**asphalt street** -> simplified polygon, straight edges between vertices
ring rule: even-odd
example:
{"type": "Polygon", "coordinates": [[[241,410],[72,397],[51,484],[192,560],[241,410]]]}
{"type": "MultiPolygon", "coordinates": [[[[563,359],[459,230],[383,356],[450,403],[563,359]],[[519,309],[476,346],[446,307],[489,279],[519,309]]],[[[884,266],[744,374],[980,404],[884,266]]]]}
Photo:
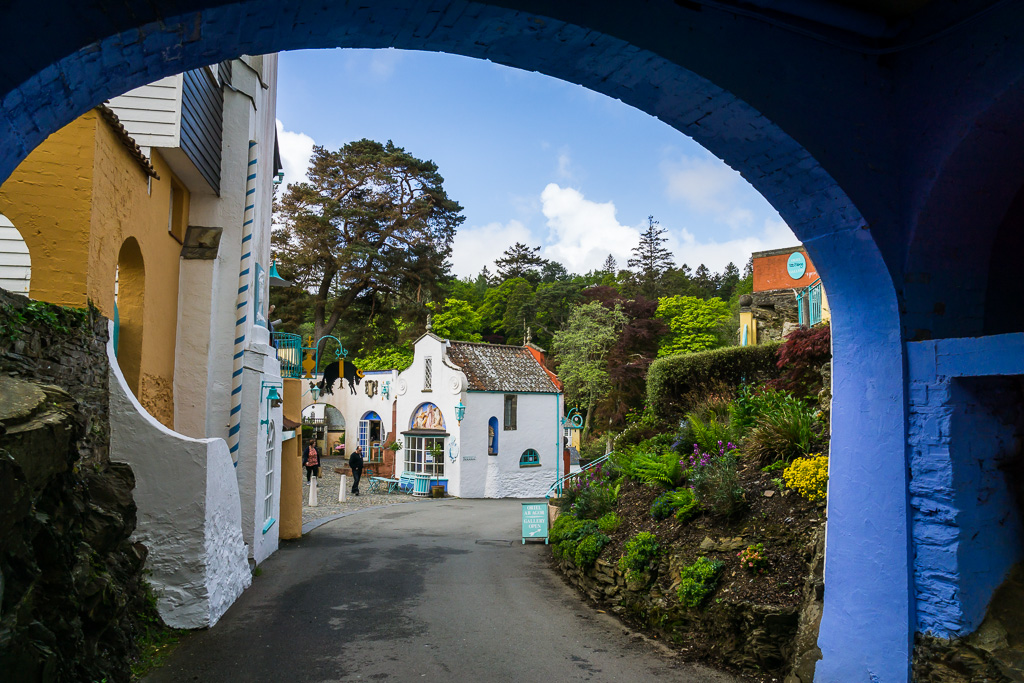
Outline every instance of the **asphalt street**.
{"type": "Polygon", "coordinates": [[[520,501],[451,499],[365,510],[325,524],[298,540],[287,543],[261,566],[261,574],[214,628],[189,635],[163,666],[144,679],[147,683],[202,681],[218,682],[439,681],[529,682],[600,681],[732,682],[735,678],[678,661],[657,645],[631,635],[612,617],[589,608],[548,565],[549,549],[537,541],[520,544],[520,501]]]}

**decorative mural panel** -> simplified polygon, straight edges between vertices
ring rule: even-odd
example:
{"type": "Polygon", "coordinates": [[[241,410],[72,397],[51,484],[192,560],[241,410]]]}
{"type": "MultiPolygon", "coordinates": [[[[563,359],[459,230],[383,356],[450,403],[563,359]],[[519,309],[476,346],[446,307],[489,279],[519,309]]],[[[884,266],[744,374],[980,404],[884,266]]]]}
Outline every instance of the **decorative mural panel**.
{"type": "Polygon", "coordinates": [[[427,402],[420,405],[413,413],[410,423],[410,429],[445,430],[445,423],[441,411],[435,404],[427,402]]]}

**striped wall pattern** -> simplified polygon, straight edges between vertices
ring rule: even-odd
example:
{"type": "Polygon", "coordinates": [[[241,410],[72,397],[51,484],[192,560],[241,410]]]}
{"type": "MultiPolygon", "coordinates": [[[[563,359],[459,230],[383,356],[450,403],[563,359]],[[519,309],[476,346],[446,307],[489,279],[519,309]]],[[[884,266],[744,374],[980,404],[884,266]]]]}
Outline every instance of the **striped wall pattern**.
{"type": "Polygon", "coordinates": [[[256,142],[250,139],[249,146],[245,202],[243,217],[240,266],[236,304],[236,319],[233,363],[232,386],[230,397],[229,431],[227,440],[233,463],[237,468],[239,451],[244,346],[249,296],[253,232],[255,213],[258,151],[256,142]]]}

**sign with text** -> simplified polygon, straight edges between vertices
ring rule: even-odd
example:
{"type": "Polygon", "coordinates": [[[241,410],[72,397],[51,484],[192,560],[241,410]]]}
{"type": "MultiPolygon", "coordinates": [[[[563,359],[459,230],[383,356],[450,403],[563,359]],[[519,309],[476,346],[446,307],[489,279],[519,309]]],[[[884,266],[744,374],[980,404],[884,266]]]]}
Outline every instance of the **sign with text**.
{"type": "Polygon", "coordinates": [[[548,507],[546,502],[539,503],[522,503],[522,541],[524,545],[527,539],[539,539],[543,538],[546,545],[548,542],[548,507]]]}

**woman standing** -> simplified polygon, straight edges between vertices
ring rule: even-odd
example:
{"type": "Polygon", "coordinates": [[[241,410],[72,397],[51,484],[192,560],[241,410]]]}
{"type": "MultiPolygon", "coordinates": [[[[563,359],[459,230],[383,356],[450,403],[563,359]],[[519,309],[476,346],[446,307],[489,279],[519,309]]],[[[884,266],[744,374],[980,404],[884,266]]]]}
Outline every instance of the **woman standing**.
{"type": "Polygon", "coordinates": [[[319,478],[320,462],[320,452],[314,441],[310,441],[304,452],[303,459],[303,464],[306,470],[307,483],[313,475],[319,478]]]}

